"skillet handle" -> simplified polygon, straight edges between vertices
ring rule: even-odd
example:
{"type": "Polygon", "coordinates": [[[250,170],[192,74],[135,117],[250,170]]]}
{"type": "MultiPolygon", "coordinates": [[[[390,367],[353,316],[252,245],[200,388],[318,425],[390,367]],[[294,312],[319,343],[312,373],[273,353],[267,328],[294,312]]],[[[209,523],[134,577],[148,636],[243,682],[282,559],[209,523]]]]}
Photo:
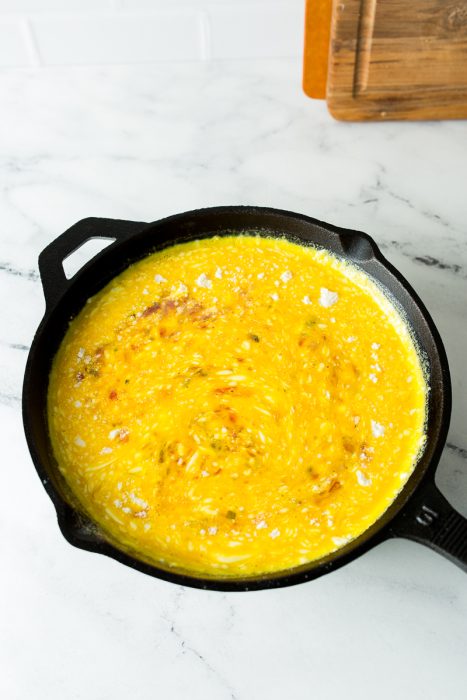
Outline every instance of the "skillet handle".
{"type": "Polygon", "coordinates": [[[88,240],[97,238],[110,239],[119,242],[130,237],[147,226],[147,223],[122,220],[89,217],[78,222],[62,234],[46,247],[39,255],[39,270],[45,298],[48,307],[53,305],[63,294],[71,283],[64,274],[63,262],[66,258],[88,240]]]}
{"type": "Polygon", "coordinates": [[[395,537],[402,537],[416,541],[427,546],[451,560],[467,573],[467,520],[455,510],[437,488],[432,480],[420,488],[421,493],[413,497],[391,525],[390,534],[395,537]]]}

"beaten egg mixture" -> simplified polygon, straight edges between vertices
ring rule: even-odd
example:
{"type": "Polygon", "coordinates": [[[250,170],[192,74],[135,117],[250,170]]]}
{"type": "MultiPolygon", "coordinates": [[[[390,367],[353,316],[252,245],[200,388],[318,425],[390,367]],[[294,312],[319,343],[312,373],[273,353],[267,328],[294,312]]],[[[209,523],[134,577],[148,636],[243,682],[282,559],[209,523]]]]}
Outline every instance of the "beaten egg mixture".
{"type": "Polygon", "coordinates": [[[392,304],[364,273],[324,251],[283,240],[253,236],[215,237],[174,246],[132,265],[92,298],[72,322],[53,362],[48,395],[48,419],[53,447],[61,472],[84,509],[112,541],[148,561],[213,576],[243,576],[295,567],[330,553],[362,533],[387,509],[410,475],[424,441],[426,390],[423,368],[408,329],[392,304]]]}

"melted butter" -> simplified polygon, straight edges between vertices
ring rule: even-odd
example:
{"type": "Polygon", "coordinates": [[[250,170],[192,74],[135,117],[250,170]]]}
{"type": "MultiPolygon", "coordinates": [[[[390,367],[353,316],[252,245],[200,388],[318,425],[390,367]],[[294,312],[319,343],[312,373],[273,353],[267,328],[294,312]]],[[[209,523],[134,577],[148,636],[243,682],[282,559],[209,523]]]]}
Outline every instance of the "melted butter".
{"type": "Polygon", "coordinates": [[[427,388],[420,360],[405,322],[375,284],[359,270],[324,251],[278,239],[233,236],[207,239],[171,247],[131,266],[92,298],[72,322],[53,363],[48,396],[48,418],[53,447],[61,472],[84,509],[101,526],[111,540],[147,560],[216,576],[238,576],[286,569],[326,555],[362,533],[385,512],[412,472],[423,443],[427,388]]]}

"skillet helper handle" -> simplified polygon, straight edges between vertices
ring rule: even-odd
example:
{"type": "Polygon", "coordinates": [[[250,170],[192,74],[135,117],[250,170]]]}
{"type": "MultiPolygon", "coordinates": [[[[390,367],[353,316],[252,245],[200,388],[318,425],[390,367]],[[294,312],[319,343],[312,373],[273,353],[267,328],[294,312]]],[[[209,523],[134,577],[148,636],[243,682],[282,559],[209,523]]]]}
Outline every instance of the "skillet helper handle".
{"type": "Polygon", "coordinates": [[[141,222],[90,217],[78,222],[49,244],[39,255],[39,270],[47,307],[51,306],[63,295],[70,283],[65,274],[62,262],[72,253],[83,245],[87,240],[101,238],[119,242],[142,230],[148,224],[141,222]]]}
{"type": "Polygon", "coordinates": [[[429,482],[421,491],[420,495],[410,501],[391,527],[391,534],[396,537],[402,537],[416,541],[427,546],[448,558],[462,569],[467,572],[467,519],[456,511],[438,489],[433,482],[429,482]]]}

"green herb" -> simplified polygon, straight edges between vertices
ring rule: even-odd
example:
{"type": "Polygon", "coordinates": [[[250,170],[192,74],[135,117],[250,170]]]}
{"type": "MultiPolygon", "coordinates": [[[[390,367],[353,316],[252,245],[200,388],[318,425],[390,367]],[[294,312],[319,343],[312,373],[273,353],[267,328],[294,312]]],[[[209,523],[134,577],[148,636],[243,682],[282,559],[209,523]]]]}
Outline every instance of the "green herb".
{"type": "Polygon", "coordinates": [[[259,344],[260,340],[259,336],[253,333],[250,333],[249,336],[250,339],[259,344]]]}
{"type": "Polygon", "coordinates": [[[231,510],[228,510],[226,513],[226,517],[231,520],[235,520],[236,518],[236,512],[231,510]]]}
{"type": "Polygon", "coordinates": [[[205,377],[208,376],[208,372],[205,369],[201,368],[197,368],[194,373],[194,375],[205,377]]]}

